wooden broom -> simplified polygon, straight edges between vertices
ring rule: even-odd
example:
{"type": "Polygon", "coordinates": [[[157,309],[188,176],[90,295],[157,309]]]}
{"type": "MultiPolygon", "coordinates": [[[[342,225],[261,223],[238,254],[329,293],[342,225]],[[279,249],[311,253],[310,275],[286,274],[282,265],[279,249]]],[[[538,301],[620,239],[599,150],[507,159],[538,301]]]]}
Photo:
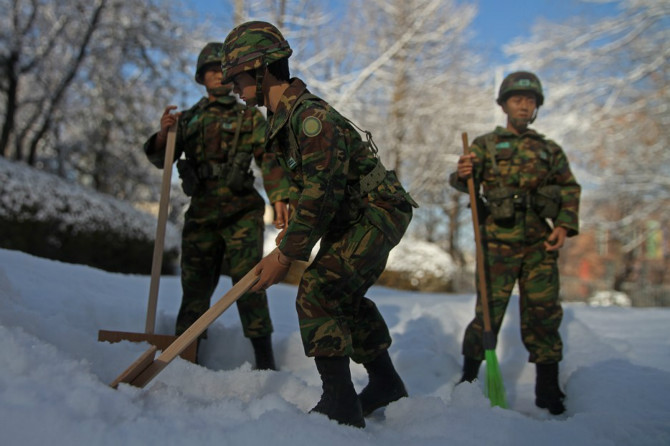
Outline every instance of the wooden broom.
{"type": "MultiPolygon", "coordinates": [[[[487,293],[487,289],[484,254],[479,225],[477,200],[473,176],[471,175],[467,180],[475,239],[479,297],[482,306],[484,326],[483,339],[483,346],[485,351],[486,373],[486,390],[491,406],[498,406],[503,408],[507,408],[504,386],[495,350],[497,341],[495,333],[492,332],[490,318],[490,313],[487,293]]],[[[462,136],[464,154],[467,155],[469,151],[468,133],[463,131],[462,136]]]]}

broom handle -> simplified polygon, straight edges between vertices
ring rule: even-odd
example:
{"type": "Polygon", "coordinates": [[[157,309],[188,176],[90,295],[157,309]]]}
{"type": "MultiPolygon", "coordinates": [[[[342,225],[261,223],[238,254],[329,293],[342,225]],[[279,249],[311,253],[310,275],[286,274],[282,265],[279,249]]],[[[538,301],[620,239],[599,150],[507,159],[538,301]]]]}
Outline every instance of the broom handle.
{"type": "Polygon", "coordinates": [[[168,131],[164,162],[158,218],[154,247],[149,295],[145,331],[146,334],[154,334],[157,302],[163,255],[168,210],[171,184],[172,166],[174,158],[176,139],[177,123],[175,122],[168,131]]]}
{"type": "MultiPolygon", "coordinates": [[[[491,332],[491,325],[487,294],[487,288],[485,270],[483,246],[481,239],[480,229],[477,209],[478,209],[473,175],[470,175],[467,180],[467,184],[469,194],[476,248],[476,259],[479,287],[481,303],[483,312],[484,328],[484,332],[491,332]]],[[[467,132],[462,132],[463,151],[466,156],[469,152],[469,145],[467,132]]]]}

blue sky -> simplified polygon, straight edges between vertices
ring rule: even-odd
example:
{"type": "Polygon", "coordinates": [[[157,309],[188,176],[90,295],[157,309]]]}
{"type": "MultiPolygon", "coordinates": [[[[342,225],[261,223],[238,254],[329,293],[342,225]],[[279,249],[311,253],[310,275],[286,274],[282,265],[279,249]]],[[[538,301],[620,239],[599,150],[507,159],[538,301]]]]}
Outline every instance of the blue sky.
{"type": "MultiPolygon", "coordinates": [[[[475,35],[473,43],[484,51],[490,51],[493,58],[501,62],[506,62],[502,47],[518,37],[526,37],[530,35],[533,24],[540,19],[545,19],[558,22],[577,16],[589,16],[597,19],[607,15],[616,15],[618,1],[597,0],[593,2],[577,0],[472,0],[479,5],[478,12],[470,29],[475,35]]],[[[207,11],[210,19],[226,15],[225,7],[226,1],[198,0],[186,0],[200,11],[207,11]]],[[[341,2],[337,0],[324,0],[336,5],[341,2]]]]}
{"type": "Polygon", "coordinates": [[[478,0],[478,13],[474,20],[471,28],[475,35],[474,44],[490,51],[496,59],[505,60],[502,47],[516,39],[530,36],[532,27],[538,20],[543,19],[555,22],[562,22],[576,16],[588,16],[596,19],[617,14],[617,1],[594,3],[575,0],[478,0]]]}

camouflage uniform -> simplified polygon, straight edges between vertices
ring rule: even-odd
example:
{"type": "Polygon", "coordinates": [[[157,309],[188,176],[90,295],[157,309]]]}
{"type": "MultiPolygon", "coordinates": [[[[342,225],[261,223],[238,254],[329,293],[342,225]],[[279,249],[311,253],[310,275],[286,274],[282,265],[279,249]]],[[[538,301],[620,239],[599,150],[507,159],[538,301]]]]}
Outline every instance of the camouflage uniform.
{"type": "Polygon", "coordinates": [[[277,27],[267,22],[253,21],[239,25],[226,36],[222,71],[225,82],[233,82],[236,90],[247,103],[262,105],[267,101],[271,115],[267,144],[277,143],[278,159],[290,180],[289,206],[290,218],[280,240],[278,257],[265,256],[259,264],[260,283],[265,287],[282,279],[293,259],[308,260],[315,244],[320,241],[319,252],[301,277],[296,304],[305,354],[313,357],[322,382],[323,395],[310,412],[323,414],[339,423],[365,428],[365,415],[409,395],[387,351],[392,341],[385,321],[372,301],[365,297],[365,293],[383,271],[390,251],[400,240],[411,220],[414,202],[404,190],[392,171],[387,171],[377,158],[371,141],[364,142],[352,124],[324,101],[308,92],[303,81],[290,79],[288,59],[293,52],[277,27]],[[363,364],[369,376],[368,384],[358,395],[351,380],[350,359],[363,364]]]}
{"type": "MultiPolygon", "coordinates": [[[[480,216],[489,295],[492,331],[498,333],[515,281],[519,281],[522,340],[530,354],[528,361],[538,363],[553,363],[562,360],[562,341],[558,330],[562,317],[562,309],[559,300],[559,277],[557,265],[558,251],[546,251],[543,245],[552,229],[545,219],[539,217],[531,203],[538,186],[549,184],[560,185],[561,204],[558,216],[553,219],[553,225],[564,227],[569,237],[578,234],[578,214],[580,187],[572,174],[565,154],[557,144],[529,128],[519,136],[499,126],[494,132],[476,138],[469,149],[478,159],[473,168],[473,176],[477,190],[481,184],[485,196],[493,190],[502,186],[514,189],[517,196],[513,218],[507,221],[495,221],[488,212],[480,216]],[[491,155],[491,147],[495,152],[495,164],[491,155]]],[[[481,304],[478,298],[475,317],[466,330],[463,345],[463,355],[480,361],[485,357],[482,343],[483,323],[481,304]]],[[[467,194],[467,185],[454,173],[450,178],[450,184],[467,194]]]]}
{"type": "MultiPolygon", "coordinates": [[[[257,109],[244,106],[229,95],[223,95],[210,102],[208,98],[204,98],[180,116],[177,134],[175,160],[183,153],[196,169],[201,184],[193,194],[186,214],[182,237],[181,279],[183,292],[182,304],[177,319],[176,333],[181,334],[209,308],[210,299],[218,283],[224,258],[227,262],[233,283],[241,279],[262,258],[264,200],[253,186],[253,175],[249,169],[252,156],[262,170],[265,188],[271,203],[282,199],[288,185],[274,155],[264,151],[267,122],[257,109]],[[234,168],[251,177],[243,189],[235,191],[226,185],[226,176],[217,175],[213,170],[227,162],[238,124],[241,123],[235,159],[234,168]]],[[[245,337],[256,338],[269,334],[273,331],[265,291],[244,294],[237,302],[245,337]]],[[[143,145],[149,159],[158,168],[163,168],[164,150],[154,150],[155,134],[143,145]]]]}
{"type": "Polygon", "coordinates": [[[268,142],[279,141],[278,159],[291,179],[290,205],[293,210],[287,230],[279,246],[282,253],[294,259],[307,260],[315,244],[321,239],[320,249],[301,279],[296,303],[305,353],[309,356],[348,356],[358,363],[367,362],[389,347],[391,340],[386,324],[373,302],[364,296],[383,271],[390,251],[401,239],[411,219],[413,201],[404,190],[392,171],[383,172],[378,185],[364,197],[359,192],[361,178],[373,170],[379,161],[349,122],[323,100],[311,95],[297,103],[298,98],[309,93],[301,79],[292,79],[270,121],[268,142]]]}

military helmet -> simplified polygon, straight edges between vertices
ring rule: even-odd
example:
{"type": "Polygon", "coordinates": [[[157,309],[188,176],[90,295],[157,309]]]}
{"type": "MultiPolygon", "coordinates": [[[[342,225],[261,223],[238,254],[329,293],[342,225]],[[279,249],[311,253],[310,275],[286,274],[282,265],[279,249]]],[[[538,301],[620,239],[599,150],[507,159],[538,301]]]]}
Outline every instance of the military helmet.
{"type": "Polygon", "coordinates": [[[208,42],[201,51],[198,58],[197,63],[195,77],[196,82],[203,85],[203,72],[206,66],[213,64],[220,64],[222,59],[222,55],[224,44],[219,42],[208,42]]]}
{"type": "Polygon", "coordinates": [[[543,104],[544,98],[541,82],[537,76],[530,72],[521,71],[512,73],[505,77],[500,87],[498,97],[496,101],[501,106],[513,93],[518,92],[529,91],[535,93],[537,108],[543,104]]]}
{"type": "Polygon", "coordinates": [[[222,65],[222,69],[224,82],[231,82],[233,77],[245,71],[253,70],[270,64],[281,59],[290,57],[293,51],[278,29],[270,23],[259,21],[249,21],[238,26],[229,33],[224,42],[222,65]]]}

